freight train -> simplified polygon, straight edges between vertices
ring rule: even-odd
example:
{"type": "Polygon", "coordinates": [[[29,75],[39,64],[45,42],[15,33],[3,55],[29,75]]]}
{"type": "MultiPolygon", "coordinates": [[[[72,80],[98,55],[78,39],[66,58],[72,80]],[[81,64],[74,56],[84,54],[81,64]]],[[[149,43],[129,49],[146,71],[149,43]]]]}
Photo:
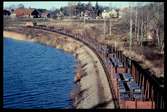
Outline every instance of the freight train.
{"type": "Polygon", "coordinates": [[[164,89],[156,80],[151,73],[150,73],[145,70],[143,70],[141,66],[134,61],[125,56],[118,50],[112,46],[111,46],[97,42],[95,39],[89,37],[78,33],[79,34],[73,34],[63,28],[58,28],[51,26],[53,27],[42,26],[34,25],[36,26],[30,27],[34,28],[46,30],[66,35],[75,39],[81,41],[85,44],[95,52],[99,58],[103,66],[107,76],[107,78],[109,82],[110,88],[116,108],[129,109],[129,108],[138,109],[156,109],[154,108],[163,109],[164,107],[164,89]]]}

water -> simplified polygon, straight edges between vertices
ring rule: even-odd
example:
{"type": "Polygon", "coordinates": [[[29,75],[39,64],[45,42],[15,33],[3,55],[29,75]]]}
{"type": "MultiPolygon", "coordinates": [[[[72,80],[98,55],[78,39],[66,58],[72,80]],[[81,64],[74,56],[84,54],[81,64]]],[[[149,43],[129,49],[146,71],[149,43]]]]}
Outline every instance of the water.
{"type": "Polygon", "coordinates": [[[3,41],[4,42],[3,55],[3,108],[14,108],[29,109],[43,108],[47,109],[52,108],[67,108],[71,107],[70,94],[71,89],[72,91],[73,84],[74,70],[75,60],[73,56],[60,50],[50,47],[35,43],[22,41],[13,40],[6,37],[3,41]]]}

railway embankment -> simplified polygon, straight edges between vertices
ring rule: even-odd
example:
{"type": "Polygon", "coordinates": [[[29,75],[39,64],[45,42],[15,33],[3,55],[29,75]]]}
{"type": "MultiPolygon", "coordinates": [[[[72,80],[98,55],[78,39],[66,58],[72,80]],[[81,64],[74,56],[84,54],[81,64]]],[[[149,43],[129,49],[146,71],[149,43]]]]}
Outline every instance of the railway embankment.
{"type": "Polygon", "coordinates": [[[28,28],[24,28],[20,27],[22,28],[13,28],[12,30],[8,31],[4,31],[3,34],[4,37],[8,37],[19,40],[26,40],[36,42],[47,45],[52,46],[56,48],[62,49],[66,52],[70,52],[71,53],[75,56],[79,63],[78,67],[79,66],[81,67],[81,71],[76,73],[78,73],[80,77],[80,78],[78,82],[76,82],[77,87],[79,87],[79,88],[72,96],[73,103],[75,108],[86,108],[84,109],[93,108],[115,108],[112,100],[112,96],[107,79],[107,78],[102,65],[101,65],[100,61],[94,52],[81,42],[78,41],[59,34],[47,31],[34,29],[28,28]]]}

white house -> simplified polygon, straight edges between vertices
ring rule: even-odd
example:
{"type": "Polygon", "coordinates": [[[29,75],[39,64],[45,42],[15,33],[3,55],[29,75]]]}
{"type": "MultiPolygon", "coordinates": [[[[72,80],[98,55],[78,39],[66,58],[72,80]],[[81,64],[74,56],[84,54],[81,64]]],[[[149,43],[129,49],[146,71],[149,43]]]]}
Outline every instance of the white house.
{"type": "Polygon", "coordinates": [[[112,9],[110,12],[111,16],[113,17],[117,17],[118,13],[116,10],[112,9]]]}
{"type": "Polygon", "coordinates": [[[102,18],[105,19],[109,19],[110,17],[110,13],[108,11],[107,13],[105,9],[102,13],[102,18]]]}
{"type": "Polygon", "coordinates": [[[112,9],[112,10],[107,12],[105,9],[102,13],[102,18],[104,19],[108,19],[113,17],[117,17],[117,13],[118,13],[116,10],[112,9]]]}
{"type": "Polygon", "coordinates": [[[120,8],[119,14],[119,18],[120,18],[124,17],[127,13],[128,12],[128,8],[126,7],[121,9],[120,8]]]}

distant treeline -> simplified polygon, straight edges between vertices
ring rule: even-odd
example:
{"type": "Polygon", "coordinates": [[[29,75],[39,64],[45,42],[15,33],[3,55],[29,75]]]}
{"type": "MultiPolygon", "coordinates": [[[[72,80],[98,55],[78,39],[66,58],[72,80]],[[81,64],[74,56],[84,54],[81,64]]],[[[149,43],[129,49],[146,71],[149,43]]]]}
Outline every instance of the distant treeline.
{"type": "Polygon", "coordinates": [[[61,7],[60,9],[56,9],[52,10],[56,13],[59,13],[61,11],[64,15],[65,16],[82,16],[83,13],[87,12],[92,13],[97,16],[100,16],[104,9],[105,10],[109,10],[110,8],[106,6],[102,6],[100,5],[96,2],[95,6],[93,6],[89,1],[87,4],[79,2],[77,3],[70,2],[68,5],[69,6],[61,7]]]}

